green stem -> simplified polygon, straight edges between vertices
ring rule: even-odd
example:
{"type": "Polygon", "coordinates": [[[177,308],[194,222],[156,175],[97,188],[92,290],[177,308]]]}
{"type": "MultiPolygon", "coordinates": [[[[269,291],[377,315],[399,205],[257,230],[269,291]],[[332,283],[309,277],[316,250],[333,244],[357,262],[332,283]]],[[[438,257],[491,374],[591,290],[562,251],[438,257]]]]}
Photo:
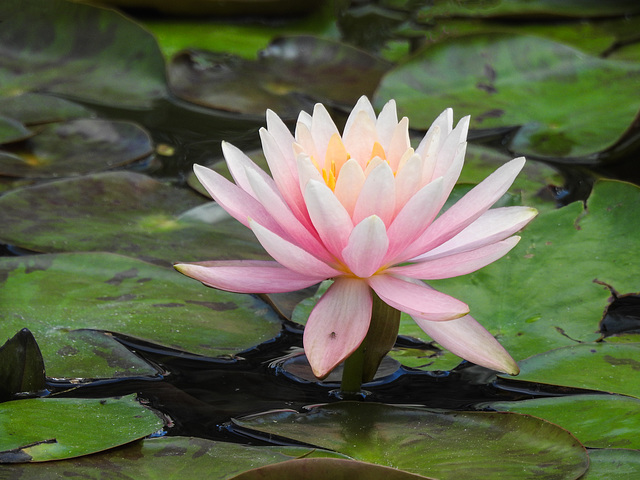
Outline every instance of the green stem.
{"type": "Polygon", "coordinates": [[[383,358],[393,346],[396,340],[399,328],[400,312],[382,301],[374,292],[373,294],[372,316],[369,329],[365,338],[359,347],[344,361],[341,388],[341,393],[345,396],[352,396],[361,392],[361,385],[372,380],[383,358]]]}

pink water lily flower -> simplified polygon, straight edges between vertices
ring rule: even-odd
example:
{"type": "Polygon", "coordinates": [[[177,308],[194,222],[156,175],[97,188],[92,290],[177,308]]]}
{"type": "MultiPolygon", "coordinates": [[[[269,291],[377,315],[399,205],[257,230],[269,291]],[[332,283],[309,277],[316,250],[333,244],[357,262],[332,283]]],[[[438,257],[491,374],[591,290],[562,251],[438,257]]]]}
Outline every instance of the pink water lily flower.
{"type": "Polygon", "coordinates": [[[437,118],[415,150],[410,145],[407,117],[398,120],[394,100],[387,103],[377,117],[368,99],[362,96],[349,115],[342,136],[323,105],[317,103],[311,115],[301,112],[293,135],[275,113],[267,110],[267,128],[259,131],[271,177],[234,146],[227,143],[221,145],[235,184],[211,170],[196,164],[194,171],[205,188],[228,213],[250,228],[274,261],[215,261],[176,264],[177,270],[214,288],[241,293],[276,293],[302,289],[327,279],[335,280],[312,310],[304,331],[304,349],[315,376],[322,378],[354,352],[366,336],[371,320],[373,290],[386,304],[410,315],[433,340],[464,359],[497,370],[517,375],[519,367],[494,337],[469,315],[469,307],[462,301],[428,287],[422,280],[439,279],[468,274],[506,255],[520,239],[513,235],[536,215],[535,209],[520,206],[488,209],[506,192],[526,162],[520,157],[503,165],[438,217],[459,176],[464,160],[469,117],[462,118],[454,129],[452,109],[447,109],[437,118]]]}

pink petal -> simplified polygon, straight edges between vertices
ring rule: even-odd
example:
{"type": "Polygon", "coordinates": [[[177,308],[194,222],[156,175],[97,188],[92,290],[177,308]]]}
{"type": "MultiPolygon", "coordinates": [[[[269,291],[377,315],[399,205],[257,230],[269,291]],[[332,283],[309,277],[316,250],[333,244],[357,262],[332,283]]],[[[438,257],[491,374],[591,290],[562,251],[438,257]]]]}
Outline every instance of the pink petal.
{"type": "Polygon", "coordinates": [[[296,127],[296,133],[295,137],[297,142],[302,148],[303,152],[317,161],[321,160],[319,156],[318,150],[314,139],[311,133],[310,127],[303,123],[298,123],[296,127]]]}
{"type": "Polygon", "coordinates": [[[373,215],[363,220],[355,226],[349,238],[349,241],[342,253],[342,257],[352,273],[359,277],[364,278],[371,276],[381,267],[383,259],[388,249],[389,241],[387,237],[385,225],[379,217],[373,215]]]}
{"type": "Polygon", "coordinates": [[[360,111],[357,114],[353,123],[349,129],[345,134],[343,138],[343,142],[347,150],[351,157],[356,160],[363,170],[366,166],[367,162],[370,160],[373,147],[377,139],[376,127],[374,122],[367,113],[360,111]]]}
{"type": "Polygon", "coordinates": [[[223,141],[221,145],[226,162],[230,172],[236,184],[255,198],[255,195],[247,179],[246,170],[252,170],[261,177],[264,182],[272,185],[272,188],[276,188],[273,179],[240,150],[231,144],[223,141]]]}
{"type": "Polygon", "coordinates": [[[417,317],[433,321],[446,321],[466,315],[469,311],[468,306],[459,300],[435,290],[420,282],[416,282],[393,275],[379,274],[366,279],[368,283],[383,301],[396,309],[417,317]]]}
{"type": "Polygon", "coordinates": [[[273,261],[239,260],[241,261],[213,261],[177,264],[173,266],[180,272],[203,283],[208,286],[227,291],[239,293],[280,293],[298,290],[318,283],[324,279],[312,277],[292,271],[273,261]]]}
{"type": "Polygon", "coordinates": [[[237,220],[247,227],[249,226],[249,218],[256,219],[272,230],[278,232],[283,233],[277,222],[272,218],[260,202],[248,193],[219,174],[201,165],[194,164],[194,172],[201,183],[218,204],[237,220]]]}
{"type": "Polygon", "coordinates": [[[377,135],[380,143],[386,151],[389,149],[392,137],[394,133],[395,129],[398,124],[396,102],[392,99],[385,104],[377,120],[376,125],[377,135]]]}
{"type": "Polygon", "coordinates": [[[309,277],[325,279],[342,274],[317,258],[311,253],[306,251],[294,244],[290,242],[254,221],[250,219],[250,227],[261,244],[270,255],[280,264],[289,269],[309,277]]]}
{"type": "Polygon", "coordinates": [[[453,111],[451,108],[447,108],[440,114],[432,124],[416,149],[416,153],[424,158],[427,151],[429,151],[435,147],[435,152],[439,151],[443,141],[446,139],[451,132],[453,127],[453,111]]]}
{"type": "Polygon", "coordinates": [[[366,335],[370,325],[372,308],[372,299],[370,289],[364,281],[357,279],[345,277],[339,277],[329,288],[321,298],[312,311],[305,327],[303,341],[305,353],[315,375],[319,378],[324,378],[337,366],[353,353],[362,342],[366,335]]]}
{"type": "Polygon", "coordinates": [[[393,171],[397,171],[398,165],[401,158],[407,150],[411,147],[408,129],[409,122],[407,117],[403,117],[397,125],[391,138],[388,150],[386,150],[387,155],[387,159],[393,171]]]}
{"type": "Polygon", "coordinates": [[[271,133],[284,157],[285,155],[284,161],[290,164],[290,168],[295,169],[295,156],[293,152],[292,146],[295,142],[295,139],[288,128],[276,113],[268,109],[266,115],[267,130],[271,133]]]}
{"type": "Polygon", "coordinates": [[[321,239],[328,250],[339,258],[342,251],[347,245],[349,237],[354,226],[350,216],[334,194],[332,190],[323,183],[313,180],[308,181],[305,191],[305,198],[310,217],[321,239]]]}
{"type": "Polygon", "coordinates": [[[340,202],[345,208],[349,215],[352,216],[358,198],[365,180],[365,176],[362,169],[355,159],[349,159],[340,170],[335,186],[334,193],[340,202]]]}
{"type": "Polygon", "coordinates": [[[505,239],[521,229],[537,215],[537,210],[530,207],[516,206],[490,209],[458,234],[438,247],[412,260],[420,260],[433,259],[453,254],[476,249],[505,239]]]}
{"type": "Polygon", "coordinates": [[[421,180],[422,175],[423,161],[420,156],[413,154],[397,172],[395,176],[396,205],[395,208],[396,212],[400,210],[415,193],[422,187],[421,180]]]}
{"type": "Polygon", "coordinates": [[[475,187],[431,224],[420,238],[402,254],[406,258],[416,257],[442,244],[455,236],[486,212],[509,188],[524,165],[525,160],[521,157],[513,160],[502,166],[475,187]]]}
{"type": "Polygon", "coordinates": [[[330,139],[334,134],[339,134],[338,130],[324,105],[317,103],[314,107],[312,118],[311,132],[318,154],[317,161],[322,164],[326,154],[326,150],[330,139]]]}
{"type": "Polygon", "coordinates": [[[397,256],[416,240],[433,220],[439,212],[439,205],[442,194],[442,178],[439,178],[421,188],[415,195],[411,197],[397,215],[388,229],[388,236],[390,240],[390,245],[385,263],[396,263],[407,260],[407,257],[398,259],[397,256]]]}
{"type": "Polygon", "coordinates": [[[469,127],[470,117],[466,116],[461,119],[451,133],[442,141],[441,146],[437,154],[437,161],[433,175],[434,177],[445,176],[446,173],[451,167],[457,154],[459,145],[465,143],[469,127]]]}
{"type": "Polygon", "coordinates": [[[262,204],[271,216],[281,227],[283,231],[287,233],[289,239],[304,250],[309,252],[313,252],[315,256],[325,262],[331,261],[332,257],[319,240],[314,229],[310,230],[297,219],[283,200],[278,191],[265,182],[254,171],[247,171],[247,176],[250,184],[258,199],[262,204]]]}
{"type": "Polygon", "coordinates": [[[302,223],[308,226],[310,225],[306,210],[302,193],[300,189],[298,175],[297,163],[294,158],[289,159],[289,155],[293,156],[293,145],[290,145],[291,151],[290,155],[282,152],[275,139],[268,131],[263,128],[259,131],[261,139],[264,153],[272,175],[275,185],[294,214],[302,223]]]}
{"type": "Polygon", "coordinates": [[[359,99],[347,118],[343,132],[343,137],[346,137],[352,126],[356,120],[359,112],[363,112],[369,116],[374,122],[376,118],[374,110],[370,102],[367,97],[363,95],[359,99]]]}
{"type": "Polygon", "coordinates": [[[385,225],[389,225],[393,219],[395,211],[395,179],[392,170],[388,163],[384,162],[379,165],[369,174],[364,183],[354,209],[353,220],[355,224],[372,215],[376,215],[381,218],[385,225]]]}
{"type": "Polygon", "coordinates": [[[460,318],[444,322],[434,322],[419,318],[413,318],[416,322],[432,339],[451,352],[473,363],[495,370],[514,375],[519,374],[519,368],[517,364],[509,354],[491,334],[474,319],[467,315],[460,318]]]}
{"type": "Polygon", "coordinates": [[[467,274],[477,270],[497,260],[509,252],[519,241],[521,237],[515,236],[502,241],[473,250],[441,257],[433,260],[427,260],[413,264],[390,268],[386,271],[391,274],[398,274],[418,279],[429,280],[448,278],[467,274]]]}

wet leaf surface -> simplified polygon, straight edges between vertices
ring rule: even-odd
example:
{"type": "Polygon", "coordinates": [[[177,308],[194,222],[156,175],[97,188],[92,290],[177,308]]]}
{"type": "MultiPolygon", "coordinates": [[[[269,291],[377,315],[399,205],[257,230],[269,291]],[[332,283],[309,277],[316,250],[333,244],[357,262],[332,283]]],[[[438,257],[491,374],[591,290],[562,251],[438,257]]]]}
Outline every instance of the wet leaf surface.
{"type": "Polygon", "coordinates": [[[640,400],[619,395],[605,395],[588,394],[562,397],[555,397],[509,402],[499,402],[477,405],[478,408],[490,408],[499,411],[507,411],[531,415],[542,418],[570,431],[583,444],[589,448],[611,448],[640,449],[640,442],[637,433],[640,428],[640,400]]]}
{"type": "Polygon", "coordinates": [[[293,36],[277,38],[265,49],[261,51],[256,61],[250,61],[226,54],[196,50],[185,51],[175,56],[169,66],[169,77],[172,90],[180,98],[209,107],[236,112],[263,116],[266,109],[271,109],[284,118],[295,118],[301,110],[311,111],[315,102],[352,106],[362,94],[371,95],[383,73],[389,68],[389,64],[351,46],[334,41],[307,36],[293,36]],[[340,89],[335,88],[336,83],[340,83],[340,89]]]}
{"type": "Polygon", "coordinates": [[[278,316],[263,302],[253,296],[230,293],[207,288],[173,270],[118,255],[101,253],[0,257],[0,316],[5,319],[0,325],[0,338],[10,336],[21,328],[29,328],[40,343],[49,377],[83,378],[147,376],[157,374],[157,370],[103,331],[119,333],[169,348],[210,357],[235,354],[277,336],[282,328],[278,316]]]}
{"type": "Polygon", "coordinates": [[[563,429],[534,417],[500,413],[431,411],[426,409],[357,402],[341,402],[336,404],[314,407],[307,412],[282,411],[263,414],[234,420],[237,426],[271,435],[276,435],[334,450],[360,460],[396,468],[441,479],[532,478],[540,479],[577,478],[586,470],[588,463],[586,452],[576,439],[563,429]]]}
{"type": "Polygon", "coordinates": [[[92,116],[91,110],[77,103],[61,98],[50,95],[35,93],[25,93],[20,95],[4,97],[0,97],[0,112],[17,120],[27,125],[32,125],[56,122],[78,118],[92,116]]]}
{"type": "Polygon", "coordinates": [[[620,343],[610,344],[606,342],[599,343],[584,343],[551,350],[531,357],[519,363],[522,373],[513,380],[518,380],[588,389],[631,396],[640,398],[640,383],[629,380],[638,378],[640,370],[640,343],[620,343]]]}
{"type": "Polygon", "coordinates": [[[203,204],[202,198],[183,189],[169,186],[144,175],[130,172],[112,172],[92,175],[54,182],[12,191],[0,198],[0,222],[3,226],[0,236],[0,241],[38,252],[103,251],[121,253],[168,266],[179,261],[250,258],[267,259],[266,254],[249,229],[230,217],[224,216],[213,225],[191,220],[178,218],[181,213],[203,204]]]}
{"type": "Polygon", "coordinates": [[[163,427],[163,422],[155,413],[144,407],[135,399],[135,394],[121,398],[93,399],[73,399],[39,398],[13,401],[0,404],[0,463],[38,462],[76,457],[101,451],[131,442],[155,432],[163,427]]]}
{"type": "Polygon", "coordinates": [[[110,476],[123,480],[154,479],[175,480],[225,480],[233,478],[240,473],[260,465],[268,465],[298,458],[319,458],[324,457],[339,458],[343,456],[331,452],[303,447],[255,447],[230,443],[217,442],[200,438],[178,437],[149,438],[120,448],[88,456],[72,459],[62,462],[51,462],[35,464],[4,465],[2,469],[10,474],[12,479],[49,479],[65,476],[71,471],[82,478],[98,480],[110,476]]]}
{"type": "Polygon", "coordinates": [[[0,164],[0,175],[38,178],[80,175],[120,167],[140,159],[151,154],[153,150],[150,135],[136,124],[95,119],[81,119],[60,123],[56,123],[46,126],[30,139],[27,145],[14,151],[20,158],[13,161],[8,159],[0,164]]]}
{"type": "Polygon", "coordinates": [[[599,449],[589,451],[590,461],[590,468],[581,480],[598,480],[602,479],[613,480],[627,480],[635,477],[640,476],[640,450],[608,449],[599,449]]]}
{"type": "Polygon", "coordinates": [[[11,95],[32,91],[53,93],[94,103],[110,105],[116,104],[133,108],[149,108],[156,99],[166,96],[166,88],[163,58],[152,36],[142,28],[115,11],[59,0],[44,2],[36,0],[5,0],[0,6],[0,17],[3,21],[0,42],[3,46],[3,54],[0,58],[0,95],[11,95]]]}
{"type": "Polygon", "coordinates": [[[413,127],[426,129],[443,109],[450,106],[459,114],[471,114],[471,129],[487,129],[521,127],[511,142],[510,149],[518,154],[546,157],[579,157],[602,151],[616,142],[631,124],[640,109],[640,100],[636,101],[634,93],[640,77],[640,65],[592,57],[560,43],[532,36],[505,34],[476,34],[450,39],[428,47],[386,74],[376,94],[376,104],[379,108],[387,100],[394,97],[398,104],[399,114],[410,117],[413,127]]]}

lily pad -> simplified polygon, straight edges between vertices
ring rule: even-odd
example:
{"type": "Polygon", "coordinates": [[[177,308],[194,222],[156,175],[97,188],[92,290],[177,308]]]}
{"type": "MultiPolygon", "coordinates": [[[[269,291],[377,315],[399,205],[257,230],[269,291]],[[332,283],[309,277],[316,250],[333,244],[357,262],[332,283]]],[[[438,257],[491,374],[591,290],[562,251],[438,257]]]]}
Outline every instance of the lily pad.
{"type": "Polygon", "coordinates": [[[11,191],[0,198],[0,222],[3,226],[0,236],[0,242],[11,244],[33,251],[50,253],[76,251],[106,251],[125,254],[167,266],[179,261],[246,258],[253,259],[269,258],[248,228],[225,214],[213,225],[193,220],[179,218],[179,214],[203,204],[202,198],[184,189],[168,186],[147,176],[131,172],[109,172],[53,182],[11,191]]]}
{"type": "Polygon", "coordinates": [[[507,34],[476,34],[449,39],[427,47],[385,75],[376,94],[375,104],[379,107],[390,98],[397,99],[399,114],[410,117],[413,127],[426,129],[438,114],[447,107],[471,115],[471,129],[488,129],[521,127],[509,146],[515,153],[545,157],[582,157],[602,151],[614,144],[632,123],[640,108],[640,101],[635,94],[640,77],[640,66],[634,63],[604,59],[589,55],[562,44],[534,36],[507,34]]]}
{"type": "Polygon", "coordinates": [[[103,105],[118,105],[129,108],[149,108],[155,100],[167,96],[163,58],[151,34],[122,15],[114,11],[62,0],[5,0],[0,5],[0,17],[3,27],[0,33],[0,43],[3,47],[3,54],[0,58],[0,95],[14,95],[31,91],[48,92],[103,105]]]}
{"type": "Polygon", "coordinates": [[[5,144],[24,140],[32,136],[34,134],[19,121],[13,118],[0,115],[0,144],[5,144]]]}
{"type": "Polygon", "coordinates": [[[277,336],[282,328],[279,318],[268,305],[254,297],[209,289],[173,270],[118,255],[102,253],[80,253],[0,258],[0,318],[4,318],[0,328],[0,338],[10,336],[23,327],[29,328],[40,343],[48,376],[73,378],[122,377],[157,374],[155,370],[109,335],[100,331],[115,332],[173,349],[209,357],[233,355],[277,336]]]}
{"type": "MultiPolygon", "coordinates": [[[[618,395],[604,395],[588,394],[559,397],[555,397],[509,402],[495,402],[477,405],[478,408],[490,408],[499,411],[506,411],[527,414],[542,418],[570,431],[584,446],[592,448],[617,448],[640,449],[640,439],[637,433],[640,429],[640,400],[618,395]]],[[[559,370],[565,367],[556,365],[559,370]]],[[[627,380],[633,377],[627,376],[627,380]]]]}
{"type": "Polygon", "coordinates": [[[47,480],[67,476],[70,471],[86,479],[99,480],[109,476],[124,480],[137,480],[142,478],[152,480],[228,480],[240,473],[258,466],[284,462],[297,458],[344,458],[341,454],[304,447],[259,447],[213,441],[199,438],[179,437],[162,437],[145,439],[120,448],[82,457],[56,462],[3,465],[1,469],[15,479],[47,480]]]}
{"type": "Polygon", "coordinates": [[[614,0],[606,3],[587,0],[566,0],[559,2],[552,0],[493,0],[489,2],[462,2],[454,0],[436,0],[433,4],[423,9],[424,14],[434,18],[443,16],[470,17],[525,17],[529,18],[570,17],[581,19],[588,17],[627,15],[640,11],[640,7],[634,0],[614,0]]]}
{"type": "Polygon", "coordinates": [[[148,133],[134,123],[93,119],[80,119],[45,126],[37,135],[30,139],[27,148],[16,151],[22,157],[16,161],[4,161],[0,166],[0,175],[27,177],[50,177],[80,175],[97,171],[106,170],[125,165],[149,155],[153,152],[152,142],[148,133]]]}
{"type": "Polygon", "coordinates": [[[414,474],[393,468],[362,462],[344,459],[322,458],[310,459],[304,458],[257,468],[234,477],[234,480],[294,480],[302,478],[306,480],[325,480],[329,478],[333,480],[350,480],[356,478],[365,478],[369,480],[412,480],[425,479],[438,480],[414,474]]]}
{"type": "Polygon", "coordinates": [[[640,370],[640,343],[601,343],[584,343],[556,349],[533,356],[520,362],[521,374],[514,381],[525,381],[581,388],[632,396],[640,399],[640,383],[630,380],[638,377],[640,370]]]}
{"type": "Polygon", "coordinates": [[[589,452],[590,460],[590,468],[582,478],[582,480],[628,480],[636,477],[640,477],[640,450],[609,449],[598,449],[589,452]]]}
{"type": "Polygon", "coordinates": [[[92,116],[92,111],[81,105],[68,100],[50,95],[35,93],[25,93],[20,95],[5,97],[0,97],[0,112],[17,120],[27,125],[32,125],[56,122],[83,117],[88,117],[92,116]]]}
{"type": "Polygon", "coordinates": [[[41,398],[11,401],[0,404],[0,463],[38,462],[76,457],[101,451],[131,442],[155,432],[163,427],[163,422],[157,415],[137,402],[134,395],[121,398],[95,399],[41,398]]]}
{"type": "Polygon", "coordinates": [[[308,412],[278,411],[233,420],[237,426],[267,435],[275,435],[333,450],[350,456],[357,460],[379,464],[441,479],[505,479],[578,478],[588,467],[587,453],[577,440],[566,431],[552,424],[530,416],[500,413],[435,411],[422,408],[404,407],[371,403],[341,402],[330,405],[314,407],[308,412]]]}
{"type": "Polygon", "coordinates": [[[169,66],[169,78],[172,91],[182,99],[209,107],[236,112],[263,116],[266,109],[271,109],[284,118],[295,118],[301,110],[311,110],[315,102],[320,102],[351,107],[361,95],[372,95],[383,73],[390,67],[388,63],[354,47],[331,40],[326,40],[309,36],[293,36],[277,38],[265,49],[260,52],[257,61],[248,61],[232,55],[198,50],[187,50],[175,56],[169,66]]]}
{"type": "MultiPolygon", "coordinates": [[[[517,361],[551,349],[596,340],[600,337],[599,324],[607,305],[611,300],[611,292],[604,284],[611,286],[621,293],[638,292],[640,288],[635,266],[640,255],[640,244],[636,241],[640,234],[640,226],[637,221],[640,215],[640,188],[623,182],[598,181],[584,208],[582,202],[576,202],[558,210],[541,213],[522,233],[521,242],[504,258],[474,273],[460,277],[429,282],[434,288],[463,300],[470,305],[471,315],[496,336],[517,361]]],[[[400,333],[427,340],[427,336],[408,317],[401,320],[400,333]]]]}

